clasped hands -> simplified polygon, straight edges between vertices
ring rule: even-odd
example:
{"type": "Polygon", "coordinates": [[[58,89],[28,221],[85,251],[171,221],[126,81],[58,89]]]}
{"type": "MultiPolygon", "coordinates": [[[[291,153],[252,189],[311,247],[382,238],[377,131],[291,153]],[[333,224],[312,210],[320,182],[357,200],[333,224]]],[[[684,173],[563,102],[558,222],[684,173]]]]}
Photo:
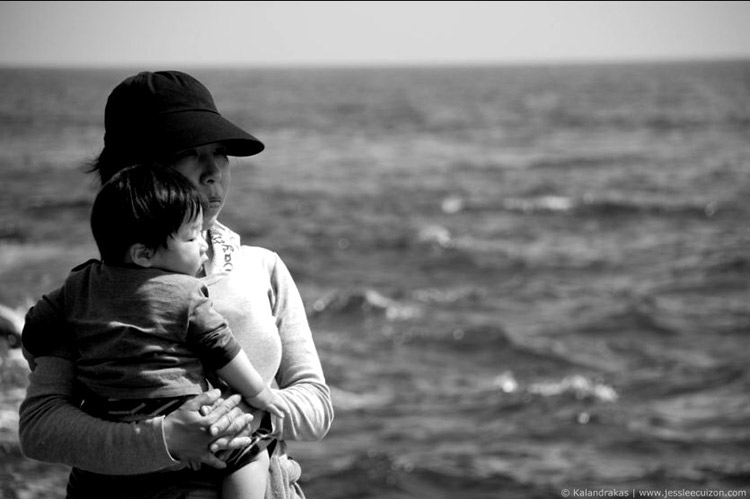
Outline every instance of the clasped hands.
{"type": "Polygon", "coordinates": [[[163,427],[168,451],[173,458],[188,464],[193,468],[203,464],[216,468],[225,468],[226,464],[215,454],[220,451],[237,449],[250,445],[252,433],[260,426],[261,417],[254,417],[249,406],[243,402],[242,397],[237,394],[223,396],[219,389],[212,389],[189,400],[176,410],[164,418],[163,427]]]}

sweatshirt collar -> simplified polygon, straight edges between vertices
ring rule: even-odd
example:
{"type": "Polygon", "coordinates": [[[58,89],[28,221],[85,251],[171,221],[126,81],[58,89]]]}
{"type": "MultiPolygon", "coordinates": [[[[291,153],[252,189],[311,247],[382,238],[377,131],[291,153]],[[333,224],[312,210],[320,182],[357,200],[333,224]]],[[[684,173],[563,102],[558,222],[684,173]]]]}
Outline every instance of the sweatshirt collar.
{"type": "Polygon", "coordinates": [[[234,260],[241,247],[240,236],[222,224],[217,221],[209,231],[207,239],[211,249],[210,258],[204,265],[206,275],[210,275],[232,271],[234,267],[234,260]]]}

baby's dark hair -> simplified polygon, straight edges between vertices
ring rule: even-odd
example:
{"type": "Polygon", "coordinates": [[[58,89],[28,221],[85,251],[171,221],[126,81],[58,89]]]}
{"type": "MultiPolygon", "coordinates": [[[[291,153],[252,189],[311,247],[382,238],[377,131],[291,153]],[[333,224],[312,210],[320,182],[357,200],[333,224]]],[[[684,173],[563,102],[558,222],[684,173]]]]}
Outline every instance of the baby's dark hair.
{"type": "Polygon", "coordinates": [[[168,238],[178,232],[184,222],[193,220],[201,214],[200,195],[187,178],[170,168],[157,164],[149,164],[128,167],[120,171],[105,183],[97,195],[92,208],[91,217],[92,232],[103,261],[111,264],[123,263],[127,251],[133,244],[140,243],[153,250],[167,246],[168,238]]]}

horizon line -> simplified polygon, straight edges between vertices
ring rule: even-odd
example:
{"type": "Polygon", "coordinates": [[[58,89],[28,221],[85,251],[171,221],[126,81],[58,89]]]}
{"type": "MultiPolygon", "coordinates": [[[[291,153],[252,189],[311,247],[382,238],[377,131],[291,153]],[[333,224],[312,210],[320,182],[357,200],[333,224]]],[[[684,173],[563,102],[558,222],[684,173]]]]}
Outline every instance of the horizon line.
{"type": "Polygon", "coordinates": [[[102,63],[86,62],[69,62],[65,63],[41,62],[0,61],[0,69],[35,69],[106,70],[129,69],[140,67],[179,67],[220,70],[239,69],[351,69],[429,68],[498,67],[508,66],[512,67],[565,66],[666,64],[695,63],[750,62],[750,55],[697,55],[695,56],[643,57],[583,58],[562,58],[494,60],[394,61],[347,61],[273,62],[269,61],[247,62],[225,62],[217,63],[178,61],[102,63]]]}

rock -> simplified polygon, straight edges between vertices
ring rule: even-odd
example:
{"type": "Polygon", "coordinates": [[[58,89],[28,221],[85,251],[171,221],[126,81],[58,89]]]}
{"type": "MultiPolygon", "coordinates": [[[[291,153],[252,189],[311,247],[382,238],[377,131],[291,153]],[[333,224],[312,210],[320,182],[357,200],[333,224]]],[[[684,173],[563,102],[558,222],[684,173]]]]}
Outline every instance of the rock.
{"type": "Polygon", "coordinates": [[[0,303],[0,338],[4,339],[10,348],[20,348],[21,344],[21,335],[24,323],[24,316],[19,310],[15,310],[0,303]]]}

